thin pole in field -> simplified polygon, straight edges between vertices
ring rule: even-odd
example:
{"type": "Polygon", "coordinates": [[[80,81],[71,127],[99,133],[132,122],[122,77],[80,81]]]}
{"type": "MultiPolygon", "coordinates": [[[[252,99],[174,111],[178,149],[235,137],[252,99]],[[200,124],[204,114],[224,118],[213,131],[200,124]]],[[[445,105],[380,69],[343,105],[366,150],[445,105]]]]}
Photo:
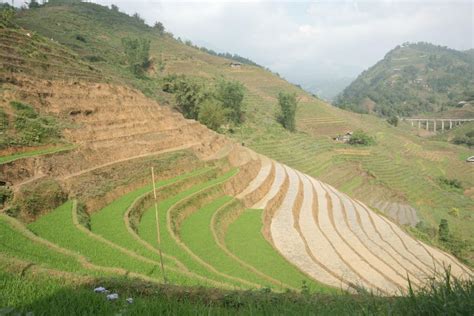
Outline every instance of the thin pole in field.
{"type": "Polygon", "coordinates": [[[158,205],[157,198],[155,180],[154,169],[155,168],[151,167],[152,178],[153,188],[154,198],[155,204],[154,202],[155,210],[155,217],[157,232],[157,240],[159,247],[160,263],[164,281],[165,283],[167,282],[165,274],[164,266],[163,264],[162,249],[160,234],[159,220],[158,213],[158,205]]]}

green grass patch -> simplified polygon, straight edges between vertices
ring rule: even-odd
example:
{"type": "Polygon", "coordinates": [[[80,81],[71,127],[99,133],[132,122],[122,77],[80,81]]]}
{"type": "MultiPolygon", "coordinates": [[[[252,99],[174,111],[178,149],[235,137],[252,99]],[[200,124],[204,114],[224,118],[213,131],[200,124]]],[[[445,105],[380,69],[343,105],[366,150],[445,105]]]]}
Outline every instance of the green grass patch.
{"type": "MultiPolygon", "coordinates": [[[[128,233],[124,220],[124,215],[135,199],[147,192],[151,192],[153,187],[151,184],[126,194],[111,203],[101,210],[92,214],[91,219],[91,225],[92,231],[123,247],[131,250],[141,255],[154,260],[159,260],[159,256],[155,253],[150,252],[138,241],[128,233]]],[[[211,169],[209,168],[203,168],[169,179],[156,182],[156,188],[159,189],[163,187],[201,174],[211,169]]]]}
{"type": "Polygon", "coordinates": [[[23,315],[31,312],[35,315],[198,315],[377,315],[406,315],[410,316],[427,315],[470,315],[474,307],[474,284],[472,280],[451,282],[449,278],[441,282],[431,283],[417,293],[413,293],[400,297],[379,297],[369,294],[354,295],[346,294],[337,295],[331,294],[323,294],[274,293],[267,291],[223,291],[200,288],[168,288],[122,278],[103,278],[84,283],[78,283],[42,274],[21,276],[0,271],[0,313],[10,315],[23,315]],[[119,294],[119,299],[114,302],[107,301],[104,295],[95,293],[91,290],[100,284],[119,294]],[[127,304],[125,300],[128,296],[134,299],[133,304],[127,304]]]}
{"type": "MultiPolygon", "coordinates": [[[[233,282],[228,279],[211,272],[203,265],[190,256],[187,252],[185,252],[172,236],[167,226],[167,213],[170,208],[177,203],[191,196],[196,193],[219,184],[228,180],[238,172],[238,169],[233,169],[228,172],[207,182],[196,185],[188,189],[160,202],[158,206],[159,210],[159,217],[161,237],[161,247],[164,252],[175,257],[186,266],[189,270],[213,280],[232,284],[238,287],[244,286],[238,282],[233,282]]],[[[138,231],[141,238],[153,246],[158,247],[156,236],[156,228],[154,207],[151,207],[143,213],[142,218],[138,226],[138,231]]]]}
{"type": "Polygon", "coordinates": [[[72,150],[77,147],[74,145],[68,145],[66,146],[58,146],[41,149],[12,154],[12,155],[5,156],[1,156],[0,159],[0,164],[4,164],[13,161],[24,158],[32,157],[49,154],[57,153],[72,150]]]}
{"type": "Polygon", "coordinates": [[[53,268],[65,271],[84,273],[85,269],[81,265],[76,259],[56,251],[42,244],[33,241],[15,228],[7,219],[5,215],[0,215],[0,253],[4,254],[8,256],[27,261],[44,267],[53,268]]]}
{"type": "MultiPolygon", "coordinates": [[[[69,201],[64,204],[52,212],[43,216],[28,226],[34,233],[60,246],[82,254],[92,262],[100,266],[120,268],[133,272],[139,273],[162,281],[162,276],[158,265],[152,264],[127,255],[120,251],[101,241],[95,239],[74,226],[72,215],[72,202],[69,201]]],[[[198,284],[195,280],[168,271],[167,277],[173,284],[198,284]]]]}
{"type": "Polygon", "coordinates": [[[201,258],[223,273],[259,284],[266,287],[274,287],[271,282],[258,276],[253,272],[247,269],[224,252],[218,245],[211,231],[211,220],[215,212],[221,207],[232,200],[233,198],[229,196],[223,196],[216,199],[190,215],[182,224],[180,231],[181,238],[190,249],[201,258]]]}
{"type": "Polygon", "coordinates": [[[309,287],[311,291],[328,292],[328,288],[312,280],[283,258],[268,242],[261,233],[262,225],[262,210],[247,209],[236,220],[229,225],[225,238],[226,245],[232,253],[258,270],[284,283],[299,289],[304,281],[309,287]]]}

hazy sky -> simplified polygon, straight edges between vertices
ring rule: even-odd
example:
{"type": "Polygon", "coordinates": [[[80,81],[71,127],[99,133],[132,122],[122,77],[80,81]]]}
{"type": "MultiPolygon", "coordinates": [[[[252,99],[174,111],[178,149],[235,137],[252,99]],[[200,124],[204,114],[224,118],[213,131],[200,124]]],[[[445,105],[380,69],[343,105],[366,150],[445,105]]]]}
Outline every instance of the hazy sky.
{"type": "Polygon", "coordinates": [[[473,48],[474,36],[474,0],[416,1],[342,1],[259,1],[255,0],[239,1],[221,1],[97,0],[93,2],[109,5],[113,3],[119,6],[120,10],[129,13],[138,12],[150,25],[159,20],[177,37],[191,40],[193,43],[219,51],[226,51],[247,57],[281,74],[292,82],[306,84],[318,78],[334,78],[346,76],[354,77],[383,57],[390,49],[406,41],[426,41],[462,50],[473,48]]]}

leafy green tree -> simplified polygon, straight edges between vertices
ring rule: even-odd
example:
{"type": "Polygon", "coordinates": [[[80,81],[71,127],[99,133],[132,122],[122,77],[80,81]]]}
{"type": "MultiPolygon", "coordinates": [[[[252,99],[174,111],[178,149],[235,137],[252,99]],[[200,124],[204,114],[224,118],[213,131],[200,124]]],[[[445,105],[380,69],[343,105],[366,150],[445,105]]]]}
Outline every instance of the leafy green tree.
{"type": "Polygon", "coordinates": [[[242,123],[243,111],[244,87],[240,82],[236,81],[227,81],[221,80],[218,84],[216,89],[215,96],[218,101],[220,101],[223,108],[227,109],[227,113],[229,120],[237,124],[242,123]]]}
{"type": "Polygon", "coordinates": [[[358,130],[354,132],[348,142],[349,144],[354,145],[362,145],[366,146],[371,145],[375,143],[375,139],[372,137],[368,135],[363,131],[362,130],[358,130]]]}
{"type": "Polygon", "coordinates": [[[149,54],[150,44],[150,40],[145,39],[141,38],[132,39],[127,37],[122,39],[122,44],[127,60],[127,62],[132,72],[138,77],[143,77],[146,71],[149,67],[151,63],[149,54]]]}
{"type": "Polygon", "coordinates": [[[296,127],[295,117],[296,117],[297,106],[296,93],[290,93],[280,92],[278,96],[278,101],[280,109],[280,112],[278,117],[278,121],[282,124],[284,128],[288,129],[290,131],[295,131],[296,127]]]}
{"type": "Polygon", "coordinates": [[[113,4],[111,4],[111,10],[115,12],[119,12],[119,7],[117,5],[113,4]]]}
{"type": "Polygon", "coordinates": [[[32,0],[28,3],[26,4],[28,4],[28,8],[30,9],[39,8],[40,6],[40,5],[37,0],[32,0]]]}
{"type": "Polygon", "coordinates": [[[175,97],[176,101],[176,105],[178,109],[186,118],[191,119],[197,119],[198,117],[200,105],[207,99],[210,97],[208,92],[204,88],[197,80],[188,78],[181,78],[176,85],[175,97]]]}
{"type": "Polygon", "coordinates": [[[9,27],[13,26],[12,21],[15,15],[15,9],[7,4],[0,6],[0,25],[1,25],[9,27]]]}
{"type": "Polygon", "coordinates": [[[164,34],[165,30],[165,29],[164,25],[160,22],[157,21],[154,25],[153,28],[158,31],[159,34],[162,35],[164,34]]]}
{"type": "Polygon", "coordinates": [[[387,122],[392,125],[396,127],[397,125],[398,127],[399,120],[397,116],[391,116],[388,120],[387,118],[387,122]]]}
{"type": "Polygon", "coordinates": [[[208,99],[202,103],[199,109],[198,118],[199,122],[205,125],[209,128],[213,130],[218,131],[221,126],[227,122],[227,118],[226,118],[228,109],[223,108],[217,101],[210,99],[208,99]]]}
{"type": "Polygon", "coordinates": [[[448,242],[449,240],[449,228],[448,221],[445,219],[441,219],[439,226],[438,235],[439,240],[443,242],[448,242]]]}

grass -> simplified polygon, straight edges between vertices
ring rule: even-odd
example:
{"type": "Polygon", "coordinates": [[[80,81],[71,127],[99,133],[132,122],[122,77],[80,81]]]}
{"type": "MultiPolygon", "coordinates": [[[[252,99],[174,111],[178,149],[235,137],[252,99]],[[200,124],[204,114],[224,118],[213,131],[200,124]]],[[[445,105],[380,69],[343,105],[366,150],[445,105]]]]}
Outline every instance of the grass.
{"type": "MultiPolygon", "coordinates": [[[[228,283],[238,287],[244,287],[244,285],[238,282],[235,282],[212,272],[183,249],[183,248],[173,236],[171,229],[167,224],[168,219],[167,214],[172,207],[200,192],[224,182],[237,173],[239,169],[234,169],[222,175],[205,183],[199,184],[192,187],[160,202],[158,206],[159,208],[159,216],[162,250],[166,253],[175,257],[189,269],[189,270],[213,280],[220,282],[228,283]]],[[[154,208],[152,207],[144,211],[138,227],[138,231],[141,238],[153,246],[158,247],[156,236],[155,215],[154,208]]]]}
{"type": "Polygon", "coordinates": [[[247,209],[233,222],[229,226],[225,238],[225,242],[228,249],[238,257],[245,262],[268,275],[269,275],[285,284],[298,288],[302,287],[303,281],[313,291],[324,292],[328,292],[328,288],[322,286],[301,272],[294,266],[285,260],[268,242],[261,233],[262,225],[262,210],[247,209]]]}
{"type": "MultiPolygon", "coordinates": [[[[139,242],[128,233],[124,220],[124,216],[126,211],[137,198],[146,193],[152,191],[152,184],[140,188],[122,196],[101,210],[92,214],[91,219],[91,229],[94,233],[98,234],[119,245],[151,259],[155,260],[159,260],[158,255],[149,251],[139,242]]],[[[203,168],[172,178],[166,180],[158,181],[156,185],[157,190],[169,185],[174,184],[180,181],[184,181],[192,177],[196,177],[210,170],[210,168],[203,168]]]]}
{"type": "Polygon", "coordinates": [[[42,244],[37,243],[28,238],[12,225],[5,215],[0,215],[0,253],[5,255],[23,260],[34,264],[57,269],[64,271],[77,272],[77,273],[84,272],[84,270],[80,263],[74,258],[56,251],[42,244]]]}
{"type": "Polygon", "coordinates": [[[448,274],[443,282],[429,284],[418,293],[411,293],[403,297],[382,298],[369,294],[351,295],[347,294],[337,295],[322,294],[274,293],[266,291],[223,291],[198,288],[176,288],[159,286],[122,278],[103,278],[80,282],[70,281],[42,273],[22,276],[10,273],[0,272],[0,313],[5,314],[24,314],[31,312],[35,315],[115,315],[119,314],[134,315],[470,315],[474,307],[474,281],[451,281],[448,274]],[[95,293],[91,290],[100,284],[120,295],[118,301],[108,302],[103,295],[95,293]],[[133,304],[127,304],[124,300],[131,296],[134,300],[133,304]]]}
{"type": "MultiPolygon", "coordinates": [[[[162,281],[162,276],[159,268],[157,264],[150,263],[128,255],[117,249],[112,247],[106,243],[96,239],[75,227],[72,216],[72,209],[73,203],[70,200],[52,212],[43,216],[28,226],[33,232],[59,246],[76,252],[84,256],[93,263],[100,266],[118,268],[137,273],[156,279],[158,281],[162,281]]],[[[172,282],[176,284],[196,284],[200,282],[175,273],[168,273],[167,278],[172,282]]]]}
{"type": "Polygon", "coordinates": [[[78,61],[94,54],[102,59],[92,65],[111,81],[131,86],[158,100],[172,101],[172,96],[160,92],[160,73],[150,75],[146,80],[134,78],[116,53],[122,51],[121,37],[143,38],[151,40],[150,56],[164,63],[164,73],[205,77],[207,80],[220,77],[237,80],[244,84],[246,91],[244,101],[247,107],[246,122],[241,126],[237,126],[228,135],[260,152],[329,183],[366,203],[376,199],[390,199],[394,197],[416,208],[421,219],[435,226],[452,206],[460,209],[461,216],[450,223],[450,227],[472,243],[474,239],[470,215],[474,202],[459,192],[445,192],[431,181],[441,176],[459,179],[468,187],[474,186],[472,173],[467,172],[465,162],[458,157],[464,158],[468,151],[463,147],[417,137],[409,125],[402,122],[396,128],[373,116],[349,113],[333,107],[315,98],[264,69],[245,65],[237,71],[230,69],[227,60],[209,55],[180,43],[170,37],[157,35],[153,29],[126,15],[89,3],[62,5],[48,5],[41,9],[24,11],[15,19],[21,26],[34,30],[47,38],[53,38],[77,54],[78,61]],[[296,92],[300,101],[297,117],[297,133],[289,133],[276,123],[274,115],[277,104],[276,97],[279,91],[296,92]],[[339,134],[362,129],[369,135],[376,136],[377,145],[371,146],[368,156],[345,154],[337,150],[351,148],[346,145],[334,143],[331,138],[339,134]],[[76,40],[78,34],[85,38],[85,42],[76,40]],[[346,178],[358,178],[347,185],[346,178]]]}
{"type": "Polygon", "coordinates": [[[20,159],[32,157],[49,154],[59,153],[65,151],[73,150],[76,146],[72,145],[68,145],[66,146],[58,146],[41,149],[38,149],[24,152],[16,153],[11,155],[5,156],[1,156],[0,159],[0,164],[4,164],[10,162],[20,159]]]}
{"type": "Polygon", "coordinates": [[[211,230],[211,220],[215,212],[220,208],[232,200],[233,198],[229,196],[221,196],[198,210],[187,217],[182,224],[180,230],[180,236],[182,240],[194,253],[220,271],[228,275],[242,279],[267,287],[274,287],[271,282],[258,276],[253,272],[248,270],[224,252],[218,245],[211,230]]]}

